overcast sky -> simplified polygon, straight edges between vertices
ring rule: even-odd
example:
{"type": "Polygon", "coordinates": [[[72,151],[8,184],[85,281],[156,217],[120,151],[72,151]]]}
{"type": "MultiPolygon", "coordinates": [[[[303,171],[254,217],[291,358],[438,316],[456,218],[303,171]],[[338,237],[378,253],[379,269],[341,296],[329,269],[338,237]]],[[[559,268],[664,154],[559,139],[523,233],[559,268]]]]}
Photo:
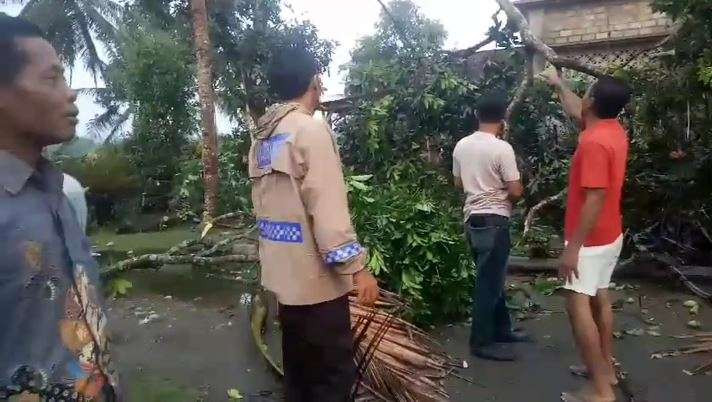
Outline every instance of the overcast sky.
{"type": "MultiPolygon", "coordinates": [[[[338,42],[328,76],[324,79],[328,90],[327,97],[331,98],[336,97],[343,92],[343,81],[338,68],[350,60],[350,53],[360,37],[371,34],[378,19],[381,8],[377,0],[285,0],[292,5],[293,13],[285,10],[285,16],[309,20],[318,28],[320,36],[338,42]]],[[[413,0],[428,18],[440,21],[448,33],[446,47],[453,49],[467,47],[483,39],[491,23],[491,15],[496,9],[495,0],[413,0]]],[[[81,111],[79,118],[81,122],[80,135],[87,134],[83,125],[102,110],[87,96],[82,96],[78,103],[81,111]]],[[[79,66],[73,70],[72,86],[78,88],[95,86],[91,75],[79,66]]],[[[16,16],[20,10],[19,6],[8,1],[0,0],[0,11],[16,16]]],[[[225,117],[217,119],[220,132],[230,132],[230,123],[225,117]]]]}

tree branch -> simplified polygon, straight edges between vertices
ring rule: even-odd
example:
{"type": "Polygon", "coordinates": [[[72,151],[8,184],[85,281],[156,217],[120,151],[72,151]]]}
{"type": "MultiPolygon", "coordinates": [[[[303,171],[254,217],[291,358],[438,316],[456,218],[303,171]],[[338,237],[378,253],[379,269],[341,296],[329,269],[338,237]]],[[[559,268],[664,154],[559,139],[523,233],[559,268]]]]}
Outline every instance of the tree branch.
{"type": "Polygon", "coordinates": [[[532,58],[530,54],[527,54],[527,70],[519,86],[516,91],[514,96],[507,109],[505,115],[505,120],[508,124],[504,131],[503,140],[508,140],[510,132],[511,132],[512,120],[514,113],[521,105],[524,101],[526,97],[526,92],[533,82],[533,73],[532,58]]]}
{"type": "Polygon", "coordinates": [[[210,265],[216,265],[230,263],[258,262],[259,258],[255,255],[237,254],[214,257],[202,257],[195,255],[148,254],[128,259],[117,263],[106,269],[101,271],[101,277],[106,278],[113,277],[125,271],[137,269],[155,269],[165,265],[182,265],[189,264],[195,266],[204,267],[210,265]]]}
{"type": "Polygon", "coordinates": [[[581,62],[577,60],[559,56],[554,50],[533,34],[529,25],[525,17],[515,5],[509,0],[496,0],[507,16],[509,21],[521,32],[523,42],[525,46],[535,51],[543,56],[550,63],[559,68],[566,68],[581,72],[598,78],[604,75],[604,72],[597,67],[581,62]]]}
{"type": "Polygon", "coordinates": [[[539,211],[548,206],[562,199],[567,193],[567,189],[565,188],[558,193],[552,196],[546,198],[542,200],[529,210],[526,216],[524,224],[523,237],[527,235],[533,225],[535,218],[539,211]]]}
{"type": "MultiPolygon", "coordinates": [[[[484,39],[475,45],[467,48],[453,51],[447,52],[450,56],[458,58],[465,59],[470,57],[476,53],[483,47],[495,41],[495,38],[491,34],[487,34],[489,35],[484,39]]],[[[496,12],[492,14],[491,18],[495,26],[498,26],[499,22],[497,16],[502,10],[501,6],[496,12]]]]}
{"type": "Polygon", "coordinates": [[[491,43],[495,40],[492,36],[488,36],[480,42],[473,46],[468,48],[451,51],[446,52],[448,55],[455,58],[466,59],[470,57],[479,51],[483,47],[491,43]]]}

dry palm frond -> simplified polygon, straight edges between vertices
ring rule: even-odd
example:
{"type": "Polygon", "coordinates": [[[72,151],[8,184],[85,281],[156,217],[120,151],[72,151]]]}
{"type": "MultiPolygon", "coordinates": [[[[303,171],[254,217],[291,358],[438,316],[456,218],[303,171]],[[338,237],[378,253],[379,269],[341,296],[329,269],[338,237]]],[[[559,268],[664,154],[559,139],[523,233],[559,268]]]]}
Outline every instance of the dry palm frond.
{"type": "Polygon", "coordinates": [[[694,375],[712,373],[712,333],[700,333],[693,335],[679,336],[675,338],[681,339],[690,340],[691,344],[680,348],[658,352],[650,356],[653,358],[673,357],[701,353],[707,353],[711,356],[710,360],[690,370],[685,370],[685,373],[689,375],[694,375]]]}
{"type": "Polygon", "coordinates": [[[400,317],[407,308],[404,302],[397,296],[391,293],[382,291],[375,308],[368,308],[358,305],[354,297],[350,298],[351,319],[354,332],[355,356],[358,372],[358,386],[353,393],[356,401],[395,401],[399,402],[422,401],[444,401],[449,399],[444,386],[444,379],[452,373],[456,365],[453,360],[443,353],[440,346],[428,334],[400,317]]]}

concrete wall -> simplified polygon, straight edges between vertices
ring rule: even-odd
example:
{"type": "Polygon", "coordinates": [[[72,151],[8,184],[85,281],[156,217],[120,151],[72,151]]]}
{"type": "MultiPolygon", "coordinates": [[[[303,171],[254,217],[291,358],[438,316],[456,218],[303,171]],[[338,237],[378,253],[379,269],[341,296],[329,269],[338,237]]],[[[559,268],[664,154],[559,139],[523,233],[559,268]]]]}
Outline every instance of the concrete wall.
{"type": "Polygon", "coordinates": [[[546,43],[555,47],[562,46],[633,39],[662,36],[668,32],[670,21],[665,15],[653,12],[647,0],[605,0],[591,1],[569,0],[529,1],[525,0],[517,3],[529,20],[535,34],[539,35],[546,43]]]}

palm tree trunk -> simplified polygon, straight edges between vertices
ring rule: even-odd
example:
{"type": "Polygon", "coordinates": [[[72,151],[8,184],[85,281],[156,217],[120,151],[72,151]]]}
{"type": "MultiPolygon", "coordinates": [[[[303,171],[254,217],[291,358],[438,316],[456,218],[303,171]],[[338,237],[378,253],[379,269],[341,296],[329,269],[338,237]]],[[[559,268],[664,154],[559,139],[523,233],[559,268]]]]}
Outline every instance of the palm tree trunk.
{"type": "Polygon", "coordinates": [[[206,6],[206,0],[192,0],[192,12],[197,63],[197,74],[198,90],[201,107],[201,114],[203,138],[203,152],[202,159],[205,191],[204,220],[209,221],[216,216],[219,202],[219,173],[217,136],[215,118],[215,110],[213,84],[212,77],[213,65],[211,52],[212,48],[209,35],[206,6]]]}

